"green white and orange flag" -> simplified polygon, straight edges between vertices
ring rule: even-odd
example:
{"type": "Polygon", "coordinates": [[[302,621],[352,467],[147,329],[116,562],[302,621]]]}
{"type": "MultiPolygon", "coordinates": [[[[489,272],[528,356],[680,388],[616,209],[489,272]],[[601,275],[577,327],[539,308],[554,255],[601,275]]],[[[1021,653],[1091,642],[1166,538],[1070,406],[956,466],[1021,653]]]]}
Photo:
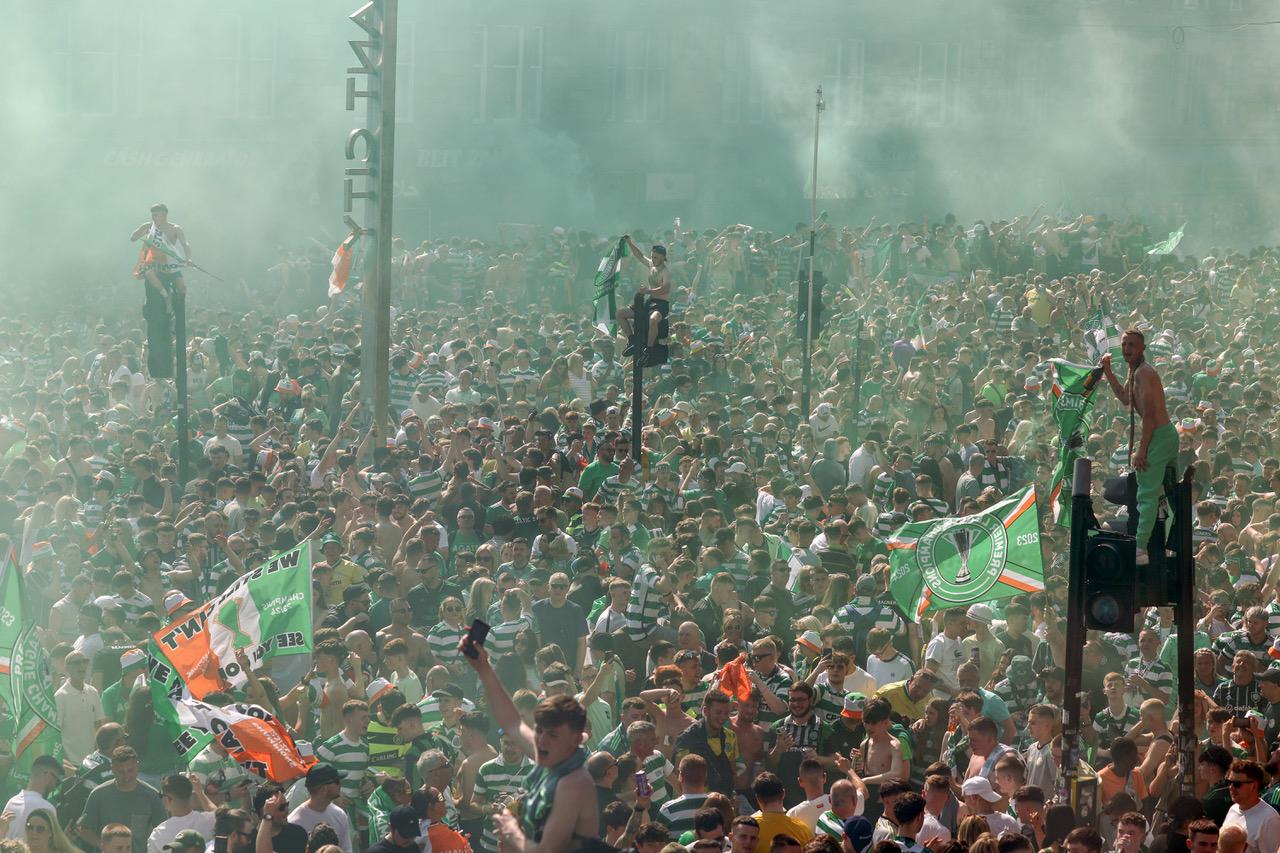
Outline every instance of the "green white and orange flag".
{"type": "Polygon", "coordinates": [[[153,641],[149,645],[148,669],[154,709],[163,724],[182,765],[186,765],[212,741],[217,740],[245,770],[265,780],[288,782],[304,774],[316,761],[310,749],[300,750],[282,723],[261,707],[242,703],[219,707],[192,699],[173,667],[168,665],[153,641]]]}
{"type": "Polygon", "coordinates": [[[972,515],[906,523],[887,540],[891,567],[890,590],[897,603],[917,620],[927,612],[1009,598],[1022,593],[1043,590],[1044,583],[1038,512],[1034,486],[1029,487],[983,512],[972,515]]]}
{"type": "Polygon", "coordinates": [[[0,697],[8,708],[14,729],[11,739],[13,756],[18,760],[13,773],[24,781],[32,759],[44,753],[60,757],[62,751],[57,709],[52,688],[53,680],[48,655],[38,635],[33,612],[28,599],[25,582],[14,552],[11,547],[0,568],[0,697]]]}
{"type": "Polygon", "coordinates": [[[254,666],[273,657],[311,653],[312,647],[311,545],[309,541],[275,557],[232,583],[227,590],[198,610],[152,635],[158,655],[167,663],[196,699],[202,699],[209,691],[242,685],[248,680],[236,660],[236,652],[243,649],[254,666]]]}

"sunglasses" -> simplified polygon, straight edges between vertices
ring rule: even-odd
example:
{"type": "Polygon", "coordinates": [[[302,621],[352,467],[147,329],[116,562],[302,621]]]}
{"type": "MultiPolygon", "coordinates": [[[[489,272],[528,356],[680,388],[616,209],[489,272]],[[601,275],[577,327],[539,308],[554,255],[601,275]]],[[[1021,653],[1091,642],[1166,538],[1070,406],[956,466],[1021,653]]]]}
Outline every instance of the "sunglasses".
{"type": "Polygon", "coordinates": [[[449,613],[453,613],[462,612],[464,608],[458,607],[446,607],[445,612],[449,613]]]}
{"type": "Polygon", "coordinates": [[[1255,782],[1255,780],[1249,779],[1236,779],[1234,780],[1226,780],[1231,788],[1237,788],[1255,782]]]}

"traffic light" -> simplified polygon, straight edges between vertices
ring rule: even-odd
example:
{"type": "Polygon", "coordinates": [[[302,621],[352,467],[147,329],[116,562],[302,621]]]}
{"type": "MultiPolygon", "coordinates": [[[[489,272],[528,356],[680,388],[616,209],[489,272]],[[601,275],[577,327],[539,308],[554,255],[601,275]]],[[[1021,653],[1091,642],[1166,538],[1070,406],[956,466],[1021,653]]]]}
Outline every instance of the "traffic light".
{"type": "Polygon", "coordinates": [[[1135,630],[1136,594],[1136,543],[1134,537],[1107,531],[1090,533],[1086,540],[1084,560],[1085,573],[1084,616],[1086,628],[1109,632],[1131,633],[1135,630]]]}
{"type": "MultiPolygon", "coordinates": [[[[799,276],[796,311],[797,333],[802,339],[807,332],[808,328],[806,313],[808,307],[809,293],[808,270],[806,265],[802,265],[799,276]]],[[[813,311],[812,334],[816,339],[821,333],[824,306],[822,300],[822,290],[826,282],[825,273],[820,270],[814,270],[815,289],[813,295],[813,311]]]]}

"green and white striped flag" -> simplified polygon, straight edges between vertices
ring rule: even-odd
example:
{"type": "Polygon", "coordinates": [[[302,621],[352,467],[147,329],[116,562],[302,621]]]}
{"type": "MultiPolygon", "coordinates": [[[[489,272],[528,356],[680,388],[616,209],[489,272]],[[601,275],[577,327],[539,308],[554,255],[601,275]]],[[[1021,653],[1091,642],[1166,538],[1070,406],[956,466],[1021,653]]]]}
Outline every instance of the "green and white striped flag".
{"type": "Polygon", "coordinates": [[[1123,332],[1111,319],[1103,314],[1103,310],[1099,309],[1081,321],[1081,327],[1085,330],[1084,337],[1088,358],[1091,362],[1100,362],[1104,356],[1110,353],[1115,364],[1123,363],[1121,347],[1121,339],[1123,332]]]}
{"type": "Polygon", "coordinates": [[[1022,593],[1044,589],[1043,564],[1035,489],[1033,485],[979,514],[908,523],[899,528],[887,541],[891,568],[890,591],[897,603],[917,621],[927,612],[1009,598],[1022,593]]]}

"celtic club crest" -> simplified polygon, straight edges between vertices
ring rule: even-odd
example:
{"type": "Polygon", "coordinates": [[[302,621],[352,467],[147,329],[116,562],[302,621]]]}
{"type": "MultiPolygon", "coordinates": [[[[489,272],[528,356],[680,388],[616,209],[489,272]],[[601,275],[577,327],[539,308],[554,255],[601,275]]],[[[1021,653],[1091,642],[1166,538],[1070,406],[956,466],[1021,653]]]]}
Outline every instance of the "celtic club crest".
{"type": "Polygon", "coordinates": [[[1008,548],[1007,531],[999,518],[985,515],[975,515],[961,518],[947,519],[934,524],[917,542],[916,551],[917,564],[928,586],[934,593],[958,604],[982,600],[985,594],[998,582],[1004,571],[1008,548]]]}

